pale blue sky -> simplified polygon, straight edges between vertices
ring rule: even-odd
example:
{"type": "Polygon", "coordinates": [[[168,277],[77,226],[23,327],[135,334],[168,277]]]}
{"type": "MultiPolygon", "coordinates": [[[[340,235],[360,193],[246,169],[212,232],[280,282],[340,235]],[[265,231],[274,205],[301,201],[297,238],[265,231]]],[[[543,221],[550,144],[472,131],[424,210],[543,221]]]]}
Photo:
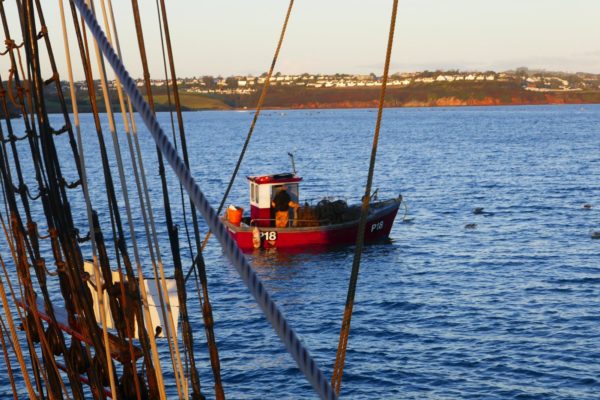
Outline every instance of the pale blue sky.
{"type": "MultiPolygon", "coordinates": [[[[600,0],[400,0],[391,71],[417,71],[426,69],[503,70],[524,66],[554,70],[600,72],[600,0]]],[[[178,75],[184,77],[204,75],[260,74],[269,67],[288,2],[284,0],[167,0],[178,75]]],[[[277,70],[286,73],[319,72],[374,73],[381,74],[392,0],[296,0],[277,70]]],[[[126,52],[125,61],[134,77],[141,76],[131,14],[131,3],[127,0],[114,0],[123,48],[126,52]]],[[[155,0],[139,0],[143,13],[146,40],[153,67],[151,72],[154,78],[163,77],[155,0]]],[[[57,58],[63,58],[62,40],[58,23],[58,0],[48,0],[47,19],[57,58]]],[[[0,60],[3,77],[7,72],[6,60],[0,60]]],[[[76,78],[82,79],[82,71],[76,70],[76,78]]]]}

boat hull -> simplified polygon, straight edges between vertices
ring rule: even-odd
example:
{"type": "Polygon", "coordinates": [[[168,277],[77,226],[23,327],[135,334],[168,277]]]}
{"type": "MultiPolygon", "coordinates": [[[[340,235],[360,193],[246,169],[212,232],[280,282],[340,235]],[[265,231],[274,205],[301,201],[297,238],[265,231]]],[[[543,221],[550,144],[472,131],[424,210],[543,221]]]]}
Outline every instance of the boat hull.
{"type": "MultiPolygon", "coordinates": [[[[355,244],[359,222],[358,220],[337,224],[313,227],[295,227],[283,228],[267,227],[237,226],[232,224],[223,217],[223,222],[232,238],[236,240],[239,247],[245,251],[251,251],[255,249],[284,248],[294,249],[316,247],[324,247],[355,244]]],[[[380,241],[388,238],[400,204],[400,198],[372,204],[365,228],[365,243],[380,241]]]]}

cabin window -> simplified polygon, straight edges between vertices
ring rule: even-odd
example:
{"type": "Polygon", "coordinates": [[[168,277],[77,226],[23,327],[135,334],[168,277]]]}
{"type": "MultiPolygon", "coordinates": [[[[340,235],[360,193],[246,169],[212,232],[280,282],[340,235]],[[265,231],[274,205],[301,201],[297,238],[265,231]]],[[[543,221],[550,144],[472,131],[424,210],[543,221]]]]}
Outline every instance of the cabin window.
{"type": "MultiPolygon", "coordinates": [[[[286,183],[285,186],[287,187],[287,191],[290,196],[291,201],[298,203],[299,201],[299,185],[296,183],[286,183]]],[[[272,201],[277,194],[279,190],[279,188],[285,185],[277,185],[272,187],[271,198],[272,201]]]]}
{"type": "Polygon", "coordinates": [[[289,184],[288,187],[288,191],[290,195],[292,201],[299,203],[299,185],[297,184],[289,184]]]}

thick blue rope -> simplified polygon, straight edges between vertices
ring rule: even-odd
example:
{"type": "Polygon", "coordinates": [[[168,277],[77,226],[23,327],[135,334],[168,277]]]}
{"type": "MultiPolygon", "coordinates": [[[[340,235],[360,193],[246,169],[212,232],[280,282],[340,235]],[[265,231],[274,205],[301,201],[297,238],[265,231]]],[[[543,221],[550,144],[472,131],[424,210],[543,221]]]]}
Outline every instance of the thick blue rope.
{"type": "Polygon", "coordinates": [[[328,381],[283,315],[265,288],[263,284],[221,222],[218,216],[196,183],[189,170],[184,163],[160,126],[154,114],[146,102],[118,56],[107,39],[94,14],[88,7],[83,0],[73,0],[98,43],[101,50],[123,85],[135,108],[142,118],[163,156],[168,162],[191,198],[198,211],[202,214],[210,229],[219,241],[226,255],[235,267],[266,316],[305,376],[322,399],[333,399],[337,398],[328,381]]]}

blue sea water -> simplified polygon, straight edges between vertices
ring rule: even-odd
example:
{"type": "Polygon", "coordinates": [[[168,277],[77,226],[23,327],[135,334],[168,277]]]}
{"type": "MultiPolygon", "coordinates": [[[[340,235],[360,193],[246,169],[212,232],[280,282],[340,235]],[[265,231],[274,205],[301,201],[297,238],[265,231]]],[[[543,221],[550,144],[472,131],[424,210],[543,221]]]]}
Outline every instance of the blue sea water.
{"type": "MultiPolygon", "coordinates": [[[[408,215],[401,209],[388,242],[364,248],[341,396],[353,399],[598,399],[600,390],[600,240],[592,240],[591,231],[600,230],[600,105],[471,108],[385,109],[374,181],[380,197],[392,197],[402,193],[408,204],[408,215]],[[484,214],[473,214],[475,207],[484,207],[484,214]]],[[[258,124],[228,203],[248,208],[247,175],[290,171],[287,151],[294,151],[298,171],[304,178],[300,197],[314,199],[333,194],[358,202],[364,190],[376,115],[375,110],[264,111],[258,124]]],[[[209,285],[226,397],[233,399],[300,399],[316,397],[214,239],[205,252],[209,285]]],[[[249,254],[249,259],[289,321],[327,376],[331,376],[354,250],[350,247],[324,252],[290,253],[268,250],[249,254]]],[[[185,112],[186,129],[193,174],[215,207],[224,192],[252,119],[252,112],[185,112]]],[[[105,191],[92,117],[86,114],[82,121],[93,202],[105,224],[108,220],[105,191]]],[[[164,253],[169,253],[154,144],[140,122],[138,128],[164,253]]],[[[196,288],[190,283],[187,288],[196,342],[195,351],[205,395],[215,397],[196,288]]],[[[185,265],[190,265],[178,185],[171,174],[169,182],[175,220],[180,228],[185,265]]],[[[66,137],[57,141],[67,181],[76,179],[66,137]]],[[[85,206],[78,191],[72,191],[72,210],[83,232],[86,228],[85,206]]],[[[5,368],[0,370],[0,399],[12,396],[5,368]]],[[[139,237],[144,235],[138,206],[133,209],[139,237]]],[[[31,168],[24,163],[30,187],[35,187],[31,168]]],[[[170,115],[160,114],[162,125],[170,130],[170,115]]],[[[123,150],[126,146],[121,124],[118,129],[123,150]]],[[[163,365],[168,365],[167,346],[163,346],[163,365]]],[[[1,242],[3,258],[9,258],[5,242],[1,242]]],[[[105,126],[113,166],[114,152],[105,126]]],[[[133,190],[131,167],[125,171],[133,190]]],[[[176,397],[175,385],[169,384],[171,396],[176,397]]],[[[132,189],[131,202],[136,205],[137,197],[132,189]]],[[[35,215],[43,220],[39,206],[35,215]]]]}

